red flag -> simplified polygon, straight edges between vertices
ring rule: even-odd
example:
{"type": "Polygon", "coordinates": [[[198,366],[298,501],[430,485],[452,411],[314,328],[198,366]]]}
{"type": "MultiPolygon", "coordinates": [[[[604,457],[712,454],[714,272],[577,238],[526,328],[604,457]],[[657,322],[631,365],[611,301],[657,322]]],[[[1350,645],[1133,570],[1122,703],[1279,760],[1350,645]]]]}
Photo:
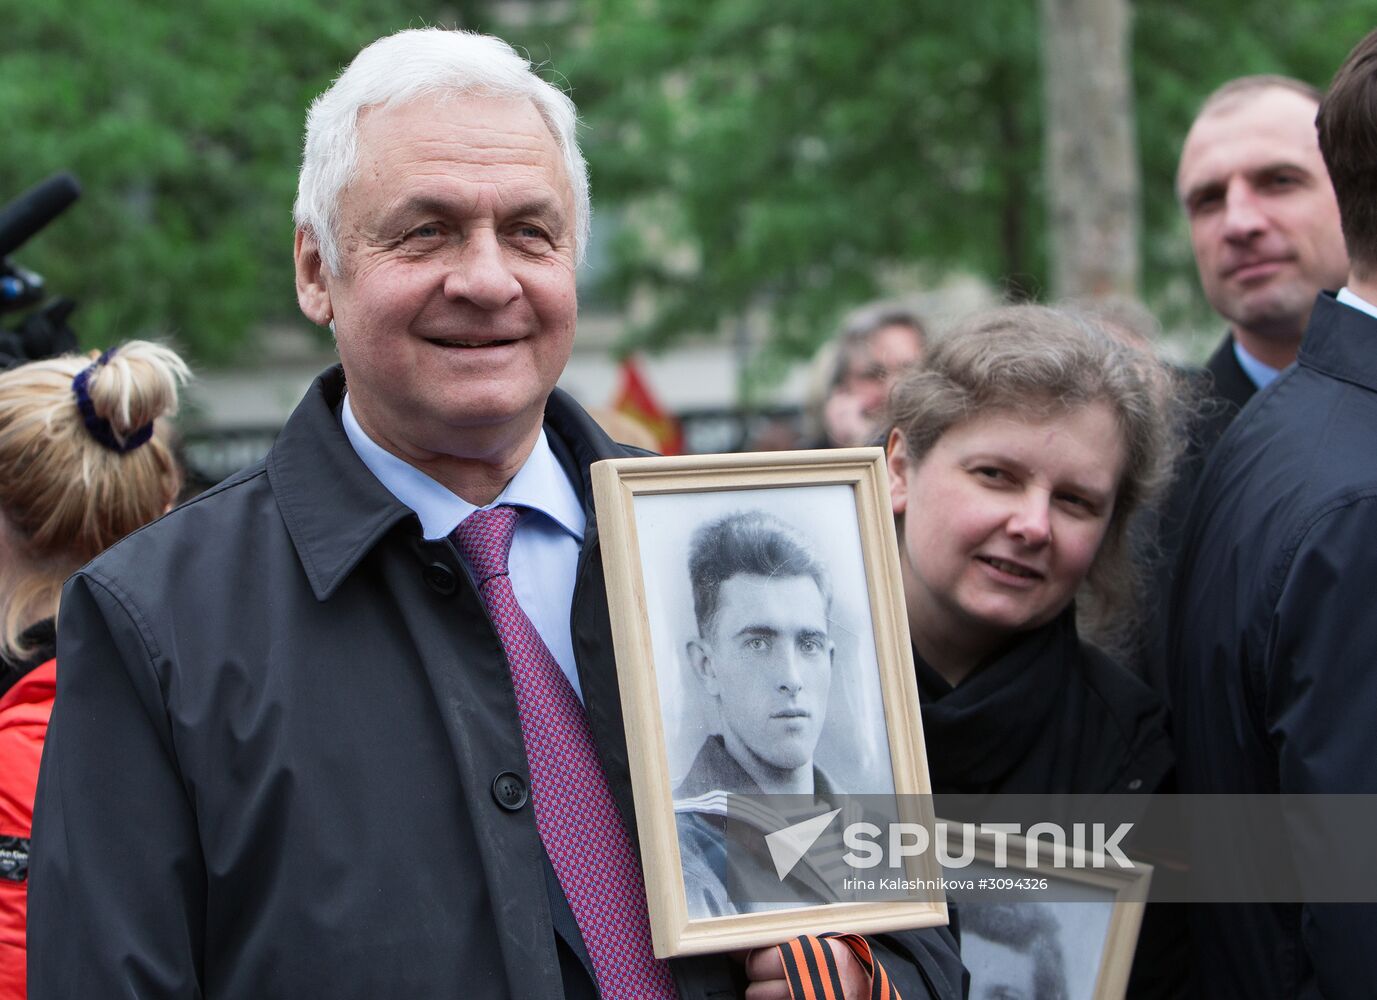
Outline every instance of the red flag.
{"type": "Polygon", "coordinates": [[[680,454],[683,450],[683,435],[681,426],[675,418],[664,410],[650,389],[634,360],[629,357],[622,361],[620,367],[622,378],[620,387],[612,402],[612,408],[645,427],[656,439],[660,453],[666,455],[680,454]]]}

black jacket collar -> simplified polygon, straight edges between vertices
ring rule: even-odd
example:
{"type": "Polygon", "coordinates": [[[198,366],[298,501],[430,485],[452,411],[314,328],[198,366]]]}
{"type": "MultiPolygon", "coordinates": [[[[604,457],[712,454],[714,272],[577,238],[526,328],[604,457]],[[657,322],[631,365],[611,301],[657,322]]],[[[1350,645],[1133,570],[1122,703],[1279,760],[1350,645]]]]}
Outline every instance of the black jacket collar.
{"type": "Polygon", "coordinates": [[[1358,385],[1371,391],[1377,391],[1377,319],[1359,310],[1341,303],[1331,293],[1323,292],[1317,298],[1298,358],[1299,364],[1319,371],[1333,378],[1358,385]]]}
{"type": "Polygon", "coordinates": [[[982,792],[1000,788],[1011,772],[1027,759],[1034,744],[1051,730],[1051,716],[1065,689],[1077,643],[1071,614],[1065,613],[1053,622],[1019,639],[1010,649],[980,667],[953,688],[914,651],[930,773],[935,791],[982,792]]]}
{"type": "MultiPolygon", "coordinates": [[[[410,520],[419,534],[419,520],[363,465],[346,436],[338,413],[346,387],[342,369],[337,365],[318,377],[288,420],[265,461],[267,475],[293,544],[317,599],[326,601],[373,547],[400,524],[410,520]]],[[[595,460],[628,455],[627,450],[617,446],[568,394],[556,388],[546,403],[546,429],[553,450],[583,498],[589,525],[585,547],[596,537],[589,467],[595,460]]]]}
{"type": "Polygon", "coordinates": [[[1228,415],[1231,420],[1234,412],[1242,408],[1257,391],[1257,387],[1239,362],[1235,350],[1235,340],[1231,333],[1226,335],[1204,367],[1211,379],[1210,394],[1233,405],[1235,409],[1228,415]]]}

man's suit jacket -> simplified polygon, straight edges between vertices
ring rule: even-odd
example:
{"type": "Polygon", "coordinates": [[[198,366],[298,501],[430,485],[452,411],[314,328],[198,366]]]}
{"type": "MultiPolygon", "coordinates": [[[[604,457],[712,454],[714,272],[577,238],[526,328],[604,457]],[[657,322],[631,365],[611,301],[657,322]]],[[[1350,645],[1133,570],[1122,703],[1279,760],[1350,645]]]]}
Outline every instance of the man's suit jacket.
{"type": "MultiPolygon", "coordinates": [[[[114,996],[234,1000],[593,996],[583,948],[521,790],[528,775],[513,689],[501,645],[463,563],[448,540],[425,541],[416,518],[371,475],[348,443],[338,417],[344,375],[336,368],[317,381],[264,460],[135,534],[77,573],[65,590],[60,624],[58,697],[38,794],[31,879],[30,996],[37,1000],[114,996]]],[[[573,600],[571,632],[587,713],[612,790],[634,835],[627,757],[588,469],[599,458],[624,455],[571,399],[557,391],[547,404],[546,427],[553,449],[588,504],[588,523],[573,600]]],[[[739,973],[721,956],[672,963],[684,999],[737,996],[739,973]]],[[[935,940],[899,934],[881,941],[880,958],[919,996],[920,973],[908,958],[935,940]]]]}
{"type": "Polygon", "coordinates": [[[1227,334],[1206,363],[1205,370],[1208,380],[1202,387],[1202,393],[1209,402],[1204,411],[1201,425],[1192,441],[1193,448],[1208,455],[1233,420],[1257,391],[1257,387],[1238,361],[1232,334],[1227,334]]]}
{"type": "Polygon", "coordinates": [[[1232,333],[1226,335],[1201,371],[1188,374],[1191,412],[1185,449],[1178,461],[1167,495],[1154,511],[1145,511],[1133,526],[1142,562],[1147,566],[1145,601],[1141,638],[1130,666],[1169,703],[1167,653],[1168,609],[1188,511],[1209,455],[1234,419],[1257,391],[1256,386],[1237,360],[1232,333]]]}

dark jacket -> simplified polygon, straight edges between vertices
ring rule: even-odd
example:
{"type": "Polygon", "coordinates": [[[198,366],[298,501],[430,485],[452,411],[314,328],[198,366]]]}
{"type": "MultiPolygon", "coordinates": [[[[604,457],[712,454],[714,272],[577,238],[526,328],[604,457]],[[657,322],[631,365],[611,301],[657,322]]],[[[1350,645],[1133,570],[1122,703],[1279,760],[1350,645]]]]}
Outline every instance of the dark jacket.
{"type": "Polygon", "coordinates": [[[1209,403],[1200,410],[1197,431],[1191,447],[1207,457],[1234,419],[1258,390],[1255,383],[1238,361],[1233,334],[1226,335],[1204,366],[1204,378],[1201,385],[1201,394],[1209,403]]]}
{"type": "Polygon", "coordinates": [[[1164,700],[1169,700],[1167,656],[1168,609],[1188,511],[1209,455],[1240,411],[1258,390],[1237,359],[1233,335],[1227,333],[1202,370],[1184,373],[1189,395],[1190,418],[1186,427],[1186,446],[1175,466],[1169,491],[1155,509],[1141,511],[1131,528],[1141,564],[1145,566],[1146,591],[1141,638],[1130,664],[1164,700]]]}
{"type": "MultiPolygon", "coordinates": [[[[344,377],[336,368],[316,382],[263,462],[193,500],[105,553],[70,581],[62,601],[60,687],[38,794],[30,908],[30,996],[37,1000],[113,996],[234,1000],[592,996],[582,943],[539,840],[530,804],[497,792],[495,778],[528,776],[515,699],[502,648],[466,570],[449,540],[424,541],[416,518],[372,476],[349,445],[338,417],[344,377]]],[[[624,455],[571,399],[556,390],[547,404],[546,427],[552,447],[588,504],[588,525],[573,599],[571,634],[588,716],[612,790],[634,835],[627,757],[588,469],[593,460],[624,455]]],[[[673,961],[684,1000],[736,995],[739,975],[725,956],[673,961]]],[[[879,955],[907,995],[922,996],[920,974],[908,955],[935,938],[908,934],[879,938],[879,955]]]]}
{"type": "MultiPolygon", "coordinates": [[[[915,654],[926,748],[938,815],[962,818],[943,809],[943,795],[1148,793],[1170,790],[1174,781],[1172,752],[1162,700],[1137,677],[1078,636],[1073,608],[1048,624],[1021,636],[1013,646],[953,688],[915,654]]],[[[1145,910],[1127,994],[1133,1000],[1184,996],[1191,959],[1178,908],[1154,904],[1145,910]]]]}
{"type": "MultiPolygon", "coordinates": [[[[1373,582],[1377,575],[1377,321],[1322,294],[1316,303],[1297,363],[1254,399],[1216,448],[1190,513],[1172,607],[1171,664],[1177,757],[1182,791],[1234,793],[1377,793],[1377,670],[1373,669],[1377,638],[1373,582]]],[[[1377,916],[1371,906],[1197,907],[1197,953],[1204,957],[1205,995],[1213,997],[1370,997],[1377,986],[1377,916]]]]}
{"type": "Polygon", "coordinates": [[[1162,703],[1145,684],[1078,636],[1071,608],[1052,622],[1020,637],[1013,646],[953,688],[915,653],[925,742],[934,793],[941,794],[1150,792],[1158,790],[1173,768],[1162,703]]]}

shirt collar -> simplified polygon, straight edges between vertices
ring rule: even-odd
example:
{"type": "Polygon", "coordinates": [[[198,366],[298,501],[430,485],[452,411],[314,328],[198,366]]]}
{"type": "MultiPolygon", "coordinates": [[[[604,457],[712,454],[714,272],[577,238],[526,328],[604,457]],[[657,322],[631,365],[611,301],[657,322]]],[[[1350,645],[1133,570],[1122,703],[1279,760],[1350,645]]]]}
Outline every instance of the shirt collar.
{"type": "Polygon", "coordinates": [[[1337,301],[1377,318],[1377,306],[1360,297],[1346,286],[1337,293],[1337,301]]]}
{"type": "Polygon", "coordinates": [[[1239,364],[1250,379],[1260,391],[1268,385],[1279,375],[1281,370],[1271,367],[1248,353],[1236,337],[1233,340],[1234,353],[1239,364]]]}
{"type": "MultiPolygon", "coordinates": [[[[403,504],[416,514],[421,523],[423,535],[428,541],[445,537],[478,508],[374,442],[358,423],[346,392],[342,407],[342,421],[346,436],[361,460],[379,481],[403,504]]],[[[528,507],[543,513],[581,543],[586,527],[586,516],[578,496],[551,449],[543,427],[531,454],[502,492],[488,507],[506,504],[528,507]]]]}

